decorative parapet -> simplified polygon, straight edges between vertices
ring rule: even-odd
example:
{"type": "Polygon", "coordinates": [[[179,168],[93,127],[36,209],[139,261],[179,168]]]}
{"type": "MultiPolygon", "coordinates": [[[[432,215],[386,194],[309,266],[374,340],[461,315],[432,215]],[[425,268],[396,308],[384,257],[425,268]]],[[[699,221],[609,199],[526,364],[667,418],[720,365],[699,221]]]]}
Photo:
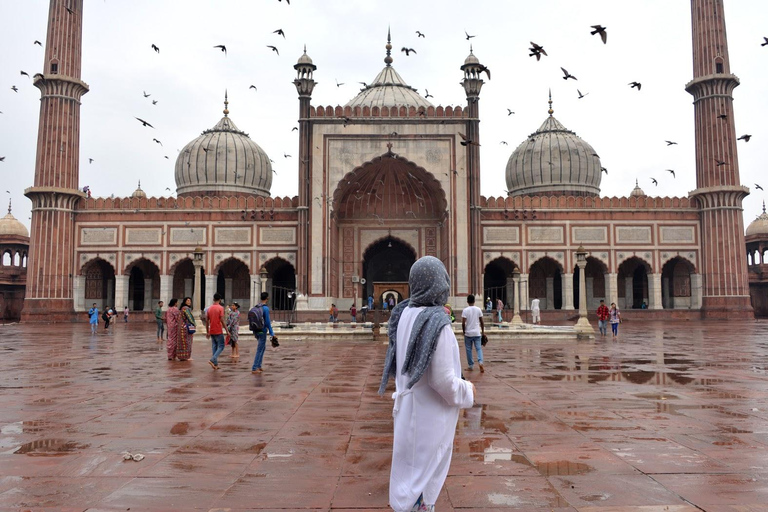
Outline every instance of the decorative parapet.
{"type": "Polygon", "coordinates": [[[483,196],[481,200],[481,207],[489,209],[566,209],[641,209],[646,210],[661,209],[680,209],[697,210],[697,205],[688,197],[653,197],[649,196],[629,197],[537,196],[493,197],[487,198],[483,196]]]}
{"type": "Polygon", "coordinates": [[[392,107],[385,106],[381,107],[357,106],[353,107],[347,106],[310,106],[310,114],[311,118],[392,118],[417,118],[421,119],[430,118],[442,119],[449,118],[463,119],[468,117],[468,112],[460,106],[436,107],[421,107],[417,108],[413,106],[408,107],[404,106],[392,107]]]}
{"type": "Polygon", "coordinates": [[[223,210],[250,210],[262,208],[277,209],[296,209],[298,205],[298,197],[270,197],[252,196],[222,197],[197,196],[175,198],[171,197],[149,198],[130,197],[122,198],[107,198],[95,197],[84,199],[77,203],[76,210],[83,211],[100,210],[104,211],[155,210],[193,210],[200,209],[223,210]]]}

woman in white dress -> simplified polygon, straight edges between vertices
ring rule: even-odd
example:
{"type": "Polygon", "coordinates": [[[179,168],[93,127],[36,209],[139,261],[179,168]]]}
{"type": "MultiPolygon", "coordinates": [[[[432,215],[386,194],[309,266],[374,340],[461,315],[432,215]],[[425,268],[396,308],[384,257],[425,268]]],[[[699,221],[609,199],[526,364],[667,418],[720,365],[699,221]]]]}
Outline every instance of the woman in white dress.
{"type": "Polygon", "coordinates": [[[389,498],[391,507],[398,512],[433,510],[449,469],[456,426],[460,409],[472,407],[475,395],[475,385],[462,379],[458,345],[450,325],[451,321],[444,309],[450,290],[450,280],[443,264],[436,258],[428,256],[420,259],[411,267],[409,281],[411,297],[396,306],[389,320],[389,345],[379,394],[384,394],[390,376],[395,378],[395,390],[393,394],[394,439],[389,498]]]}

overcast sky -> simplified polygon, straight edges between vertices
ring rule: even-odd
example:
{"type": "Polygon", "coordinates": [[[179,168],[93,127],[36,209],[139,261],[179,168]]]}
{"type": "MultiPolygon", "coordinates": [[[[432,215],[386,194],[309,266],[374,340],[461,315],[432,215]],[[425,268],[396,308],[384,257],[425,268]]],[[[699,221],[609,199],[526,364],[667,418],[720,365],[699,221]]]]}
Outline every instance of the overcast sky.
{"type": "MultiPolygon", "coordinates": [[[[342,105],[357,94],[361,82],[371,82],[383,66],[387,27],[391,25],[395,70],[423,95],[427,88],[435,105],[466,105],[459,68],[473,44],[475,54],[493,73],[480,92],[482,193],[487,196],[504,194],[506,162],[513,150],[541,125],[547,115],[547,90],[552,89],[555,117],[593,146],[608,171],[601,183],[602,196],[628,195],[637,180],[648,195],[685,196],[695,188],[693,105],[684,85],[692,78],[690,2],[686,0],[541,0],[534,2],[516,0],[436,1],[386,0],[272,0],[85,0],[82,79],[91,86],[82,103],[80,186],[89,185],[96,196],[129,196],[139,181],[149,196],[167,196],[166,186],[175,191],[174,166],[179,149],[222,118],[224,89],[229,91],[231,119],[276,161],[272,195],[297,194],[297,124],[298,104],[293,67],[305,44],[317,68],[312,105],[342,105]],[[527,53],[530,40],[544,46],[549,55],[538,62],[527,53]],[[595,23],[608,28],[608,45],[588,32],[595,23]],[[149,120],[157,129],[143,128],[133,116],[149,120]],[[562,80],[561,65],[579,80],[562,80]],[[408,57],[399,51],[403,45],[417,50],[408,57]],[[632,80],[643,83],[641,92],[627,86],[632,80]],[[228,47],[227,56],[212,47],[221,43],[228,47]],[[272,31],[283,28],[285,39],[272,31]],[[663,169],[675,169],[675,179],[663,169]],[[578,100],[577,88],[587,96],[578,100]],[[679,142],[668,148],[664,140],[679,142]],[[277,46],[279,56],[266,46],[277,46]]],[[[0,0],[0,146],[3,211],[11,194],[15,216],[29,226],[30,203],[22,191],[33,184],[40,93],[21,72],[41,73],[44,53],[34,40],[45,42],[48,0],[0,0]]],[[[725,0],[731,69],[743,83],[734,91],[736,134],[752,133],[752,141],[738,144],[741,180],[753,193],[744,200],[746,225],[760,213],[765,194],[753,185],[767,186],[768,134],[764,128],[768,111],[768,46],[759,46],[768,32],[768,3],[764,0],[725,0]]]]}

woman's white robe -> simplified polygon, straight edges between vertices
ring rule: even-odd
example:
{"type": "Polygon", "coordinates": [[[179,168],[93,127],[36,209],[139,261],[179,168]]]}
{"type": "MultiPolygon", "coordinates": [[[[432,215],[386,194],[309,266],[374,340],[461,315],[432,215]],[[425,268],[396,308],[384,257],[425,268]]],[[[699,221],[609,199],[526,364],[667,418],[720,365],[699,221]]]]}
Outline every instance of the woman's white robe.
{"type": "Polygon", "coordinates": [[[440,332],[435,352],[424,375],[409,391],[407,387],[409,376],[401,374],[412,326],[418,314],[423,308],[407,308],[403,311],[398,325],[396,355],[397,362],[396,391],[393,395],[394,438],[392,466],[390,480],[390,506],[396,511],[410,511],[421,493],[426,504],[435,504],[449,469],[459,409],[472,407],[474,398],[470,383],[461,379],[461,369],[457,340],[451,328],[447,326],[440,332]]]}

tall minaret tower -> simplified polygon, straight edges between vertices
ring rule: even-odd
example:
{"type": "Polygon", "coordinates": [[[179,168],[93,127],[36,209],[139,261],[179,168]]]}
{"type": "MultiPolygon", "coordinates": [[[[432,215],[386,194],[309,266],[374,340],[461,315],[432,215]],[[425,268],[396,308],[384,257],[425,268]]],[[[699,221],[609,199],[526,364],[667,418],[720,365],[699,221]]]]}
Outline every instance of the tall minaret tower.
{"type": "Polygon", "coordinates": [[[84,194],[79,189],[80,98],[88,91],[88,85],[81,81],[82,27],[83,0],[50,0],[49,15],[43,73],[35,75],[33,84],[41,90],[41,101],[34,186],[26,189],[25,194],[32,202],[30,253],[22,321],[70,321],[74,312],[73,287],[75,233],[74,228],[74,206],[84,194]]]}
{"type": "Polygon", "coordinates": [[[686,85],[686,90],[694,96],[697,188],[690,195],[696,199],[700,208],[702,250],[700,272],[703,277],[703,293],[702,310],[705,317],[726,318],[747,318],[753,316],[749,293],[742,207],[742,200],[750,191],[740,184],[732,92],[739,83],[738,77],[731,75],[724,15],[723,0],[691,0],[694,79],[686,85]]]}

